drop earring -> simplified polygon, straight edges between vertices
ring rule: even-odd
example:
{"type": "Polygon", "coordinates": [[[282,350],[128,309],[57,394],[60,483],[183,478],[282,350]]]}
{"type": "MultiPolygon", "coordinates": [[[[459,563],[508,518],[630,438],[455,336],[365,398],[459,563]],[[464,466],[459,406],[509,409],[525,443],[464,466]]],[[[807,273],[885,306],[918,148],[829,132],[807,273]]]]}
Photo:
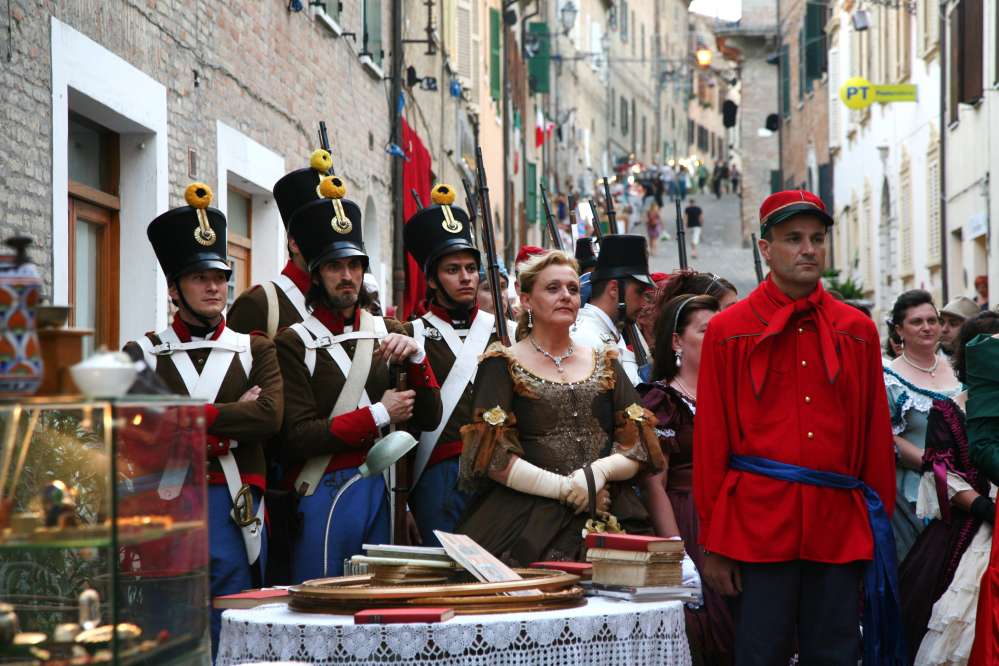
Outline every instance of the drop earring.
{"type": "Polygon", "coordinates": [[[676,361],[675,359],[676,366],[678,369],[681,365],[681,360],[682,350],[678,348],[675,352],[676,361]]]}
{"type": "Polygon", "coordinates": [[[533,329],[533,320],[532,311],[528,309],[529,321],[528,325],[529,329],[533,329]]]}

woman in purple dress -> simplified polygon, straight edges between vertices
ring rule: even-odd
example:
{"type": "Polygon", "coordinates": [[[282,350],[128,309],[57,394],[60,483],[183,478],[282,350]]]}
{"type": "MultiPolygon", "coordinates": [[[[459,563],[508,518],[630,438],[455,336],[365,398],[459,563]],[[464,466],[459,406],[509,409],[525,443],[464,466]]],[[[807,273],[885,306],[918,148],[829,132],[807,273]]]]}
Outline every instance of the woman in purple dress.
{"type": "MultiPolygon", "coordinates": [[[[698,520],[694,505],[693,483],[693,433],[701,346],[708,321],[722,309],[714,296],[683,294],[670,299],[659,313],[656,323],[656,353],[650,381],[637,387],[646,407],[659,421],[657,428],[661,448],[666,458],[667,470],[644,480],[641,486],[642,494],[658,537],[682,537],[687,552],[700,573],[703,552],[698,543],[698,520]]],[[[732,620],[723,597],[704,586],[704,603],[696,610],[686,607],[687,623],[692,640],[691,651],[699,651],[707,666],[728,666],[734,663],[732,620]]]]}

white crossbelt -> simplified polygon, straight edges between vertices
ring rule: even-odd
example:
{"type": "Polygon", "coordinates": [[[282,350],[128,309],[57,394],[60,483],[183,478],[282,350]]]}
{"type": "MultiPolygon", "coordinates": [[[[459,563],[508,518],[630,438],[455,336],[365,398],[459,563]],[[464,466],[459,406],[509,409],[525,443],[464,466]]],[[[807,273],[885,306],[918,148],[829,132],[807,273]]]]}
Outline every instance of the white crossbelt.
{"type": "Polygon", "coordinates": [[[424,321],[437,329],[455,357],[455,361],[440,391],[442,406],[442,415],[440,424],[433,432],[425,432],[421,435],[415,459],[413,474],[413,487],[417,483],[430,457],[458,402],[464,394],[469,384],[473,382],[477,371],[478,358],[486,349],[496,318],[491,314],[480,310],[468,330],[456,331],[451,324],[433,313],[429,313],[414,321],[414,337],[419,341],[424,337],[425,329],[424,321]],[[463,333],[465,338],[463,343],[461,339],[463,333]]]}
{"type": "MultiPolygon", "coordinates": [[[[366,391],[365,386],[370,370],[375,341],[385,337],[387,330],[382,317],[374,317],[365,310],[358,309],[358,331],[335,336],[315,317],[311,315],[291,327],[299,335],[306,347],[305,362],[310,374],[315,374],[316,349],[324,348],[335,362],[346,380],[329,417],[331,419],[372,404],[366,391]],[[357,340],[352,360],[340,342],[348,340],[357,340]]],[[[311,496],[315,491],[333,456],[329,455],[309,457],[295,482],[295,486],[301,496],[311,496]]]]}
{"type": "Polygon", "coordinates": [[[295,283],[288,276],[281,274],[274,281],[266,282],[261,285],[264,291],[268,308],[267,317],[267,335],[272,338],[277,334],[279,322],[279,302],[277,296],[277,289],[281,290],[293,305],[303,320],[309,316],[310,311],[306,306],[304,296],[295,283]]]}
{"type": "MultiPolygon", "coordinates": [[[[224,328],[218,339],[182,343],[172,327],[157,335],[165,343],[154,347],[146,335],[138,341],[150,368],[155,371],[157,356],[169,355],[191,397],[210,403],[214,402],[232,362],[233,356],[237,354],[248,379],[252,365],[252,356],[250,350],[250,336],[224,328]],[[212,349],[200,376],[186,351],[205,348],[212,349]]],[[[234,441],[229,446],[230,452],[218,457],[233,504],[233,519],[239,501],[248,502],[252,512],[252,498],[247,487],[242,482],[237,464],[231,450],[237,448],[239,443],[234,441]]],[[[250,525],[240,526],[250,565],[257,560],[261,549],[265,508],[262,496],[254,520],[250,525]]],[[[165,500],[177,495],[171,484],[186,475],[186,469],[181,461],[171,460],[161,481],[159,493],[165,500]],[[183,466],[184,475],[179,474],[183,466]]]]}

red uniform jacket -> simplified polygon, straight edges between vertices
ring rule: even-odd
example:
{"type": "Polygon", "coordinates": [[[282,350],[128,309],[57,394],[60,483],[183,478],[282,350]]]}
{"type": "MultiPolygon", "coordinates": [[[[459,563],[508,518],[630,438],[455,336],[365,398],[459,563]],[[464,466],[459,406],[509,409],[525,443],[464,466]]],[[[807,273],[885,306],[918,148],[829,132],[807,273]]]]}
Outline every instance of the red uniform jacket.
{"type": "Polygon", "coordinates": [[[702,343],[694,435],[694,493],[700,524],[700,541],[706,549],[746,562],[770,562],[802,559],[835,564],[872,558],[873,540],[862,492],[810,486],[729,470],[729,454],[741,454],[859,478],[877,493],[891,516],[896,490],[893,438],[880,358],[879,339],[874,323],[861,312],[830,297],[819,283],[811,297],[797,302],[798,310],[773,340],[766,367],[759,364],[755,386],[749,372],[750,351],[763,339],[763,332],[782,306],[794,303],[769,278],[747,298],[711,319],[702,343]],[[824,362],[818,327],[823,319],[829,323],[827,339],[836,356],[830,363],[824,362]],[[839,368],[832,381],[826,368],[837,360],[839,368]],[[817,318],[807,301],[812,301],[826,316],[817,318]]]}

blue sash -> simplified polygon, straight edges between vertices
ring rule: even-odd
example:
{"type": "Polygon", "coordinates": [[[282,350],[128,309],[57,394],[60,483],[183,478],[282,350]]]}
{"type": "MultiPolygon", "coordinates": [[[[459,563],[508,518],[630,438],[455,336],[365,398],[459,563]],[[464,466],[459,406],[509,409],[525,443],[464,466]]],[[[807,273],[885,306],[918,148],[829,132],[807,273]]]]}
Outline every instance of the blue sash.
{"type": "Polygon", "coordinates": [[[730,469],[759,475],[779,480],[802,483],[815,486],[852,490],[859,489],[865,496],[874,541],[873,560],[866,563],[864,575],[865,602],[863,619],[864,635],[862,656],[864,666],[908,666],[908,650],[899,605],[896,554],[893,531],[888,515],[878,495],[859,479],[839,474],[814,470],[752,456],[730,455],[730,469]]]}

